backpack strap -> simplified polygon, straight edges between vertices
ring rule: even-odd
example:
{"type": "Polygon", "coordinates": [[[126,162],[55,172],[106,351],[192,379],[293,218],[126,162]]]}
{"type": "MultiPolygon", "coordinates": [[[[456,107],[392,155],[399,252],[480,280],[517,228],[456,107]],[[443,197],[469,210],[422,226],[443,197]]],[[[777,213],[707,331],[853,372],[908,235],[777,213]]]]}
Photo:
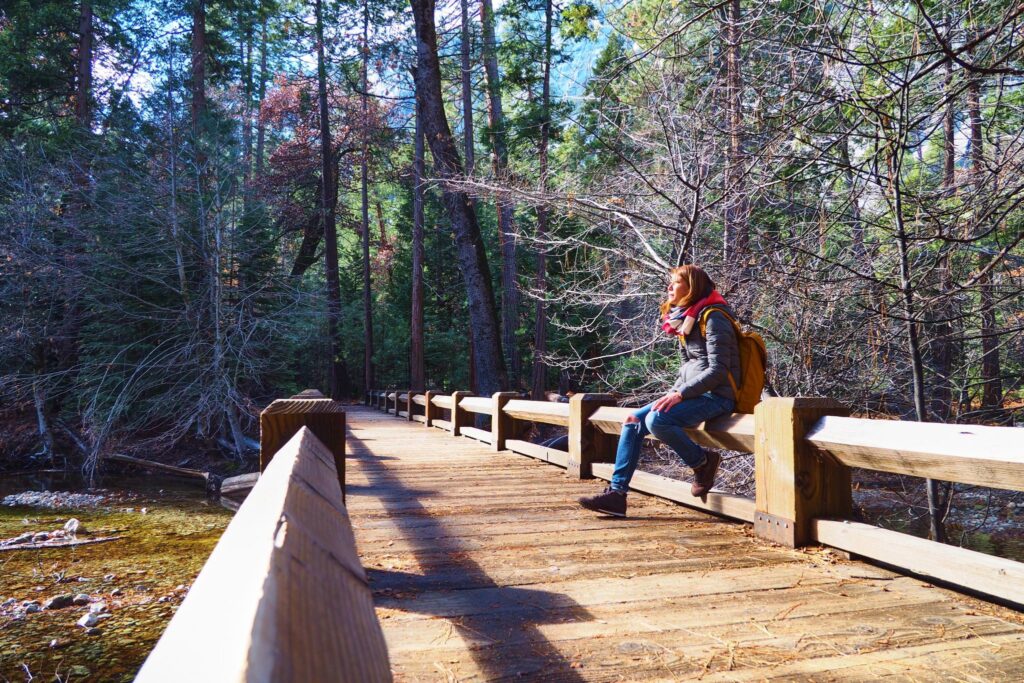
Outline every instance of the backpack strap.
{"type": "MultiPolygon", "coordinates": [[[[723,309],[713,306],[708,306],[701,311],[700,316],[700,331],[706,342],[707,337],[706,333],[707,321],[710,314],[716,311],[720,313],[732,324],[736,338],[737,346],[738,351],[741,331],[737,322],[730,314],[723,309]]],[[[736,382],[731,372],[727,368],[727,377],[734,393],[734,400],[739,401],[739,390],[736,382]]]]}

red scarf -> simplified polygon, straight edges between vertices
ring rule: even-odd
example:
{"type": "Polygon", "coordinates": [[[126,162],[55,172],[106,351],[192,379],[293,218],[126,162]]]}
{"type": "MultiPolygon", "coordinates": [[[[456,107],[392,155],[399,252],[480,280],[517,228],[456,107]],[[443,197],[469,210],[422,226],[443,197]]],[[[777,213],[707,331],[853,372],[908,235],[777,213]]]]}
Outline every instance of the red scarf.
{"type": "Polygon", "coordinates": [[[726,301],[717,290],[713,290],[711,294],[692,305],[684,311],[681,307],[674,307],[662,317],[662,330],[668,334],[675,336],[686,336],[692,329],[702,310],[708,306],[719,305],[728,305],[726,301]]]}

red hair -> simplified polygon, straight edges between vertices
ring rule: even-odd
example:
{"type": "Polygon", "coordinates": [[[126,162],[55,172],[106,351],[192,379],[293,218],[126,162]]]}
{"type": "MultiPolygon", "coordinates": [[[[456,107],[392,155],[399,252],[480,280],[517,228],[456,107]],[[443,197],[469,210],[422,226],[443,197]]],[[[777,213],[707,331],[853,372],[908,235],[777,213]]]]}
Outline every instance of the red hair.
{"type": "Polygon", "coordinates": [[[669,270],[670,278],[680,277],[687,283],[689,292],[679,302],[667,300],[662,303],[660,308],[662,315],[666,314],[672,307],[677,306],[687,308],[710,295],[715,290],[715,283],[703,269],[695,265],[683,265],[669,270]]]}

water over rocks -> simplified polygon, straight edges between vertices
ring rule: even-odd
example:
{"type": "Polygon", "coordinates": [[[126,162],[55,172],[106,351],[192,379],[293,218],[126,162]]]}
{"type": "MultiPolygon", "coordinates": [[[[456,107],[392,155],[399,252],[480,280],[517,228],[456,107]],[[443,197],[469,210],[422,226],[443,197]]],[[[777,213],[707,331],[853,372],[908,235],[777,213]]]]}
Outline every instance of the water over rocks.
{"type": "Polygon", "coordinates": [[[50,509],[95,507],[105,502],[107,497],[105,495],[56,491],[26,491],[21,493],[8,495],[3,498],[2,504],[6,506],[22,506],[41,507],[50,509]]]}

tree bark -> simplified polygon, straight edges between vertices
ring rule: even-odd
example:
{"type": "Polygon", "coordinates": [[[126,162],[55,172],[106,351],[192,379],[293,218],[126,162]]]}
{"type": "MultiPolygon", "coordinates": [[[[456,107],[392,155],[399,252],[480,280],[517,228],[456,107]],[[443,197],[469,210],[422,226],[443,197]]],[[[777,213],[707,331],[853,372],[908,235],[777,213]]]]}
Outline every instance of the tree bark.
{"type": "Polygon", "coordinates": [[[725,230],[724,241],[726,262],[745,258],[748,247],[749,198],[745,186],[745,171],[742,100],[743,89],[740,23],[742,19],[741,0],[730,0],[726,8],[726,51],[727,67],[725,96],[729,138],[727,158],[726,181],[728,198],[725,204],[725,230]]]}
{"type": "MultiPolygon", "coordinates": [[[[534,352],[531,382],[531,395],[534,400],[543,400],[547,386],[547,363],[545,357],[547,352],[546,273],[546,248],[544,244],[548,231],[548,210],[542,203],[537,210],[537,240],[539,247],[537,255],[537,271],[535,285],[537,299],[535,307],[534,352]]],[[[547,0],[545,7],[545,27],[539,151],[540,191],[542,196],[546,193],[548,182],[548,153],[550,130],[550,82],[553,9],[551,0],[547,0]]]]}
{"type": "Polygon", "coordinates": [[[331,399],[340,399],[345,389],[340,333],[341,306],[337,238],[335,224],[335,207],[336,195],[332,165],[332,148],[327,97],[326,66],[324,49],[322,0],[315,0],[316,24],[318,91],[321,147],[321,201],[320,205],[325,249],[325,268],[328,308],[327,314],[328,334],[330,342],[329,388],[331,399]]]}
{"type": "Polygon", "coordinates": [[[465,173],[467,177],[471,177],[475,166],[471,72],[470,67],[470,29],[468,7],[468,0],[460,0],[461,18],[461,73],[463,130],[465,157],[465,173]]]}
{"type": "MultiPolygon", "coordinates": [[[[953,337],[954,328],[952,320],[953,306],[951,295],[954,285],[951,271],[949,253],[944,251],[938,260],[937,275],[939,293],[943,297],[939,315],[942,319],[933,324],[933,337],[930,347],[934,378],[931,394],[931,412],[938,421],[948,421],[952,415],[953,394],[952,373],[955,357],[959,355],[953,337]]],[[[952,99],[952,87],[953,73],[952,60],[947,60],[944,69],[943,93],[947,100],[943,116],[943,193],[948,196],[955,195],[955,111],[952,99]]]]}
{"type": "Polygon", "coordinates": [[[413,229],[411,314],[410,333],[410,389],[414,391],[426,391],[424,349],[424,299],[423,276],[424,250],[424,192],[423,183],[425,150],[422,124],[419,112],[417,110],[415,129],[413,175],[413,229]]]}
{"type": "Polygon", "coordinates": [[[92,120],[91,101],[93,44],[92,7],[90,0],[83,0],[80,6],[79,21],[79,36],[77,56],[77,70],[75,108],[76,121],[80,127],[87,129],[91,127],[92,120]]]}
{"type": "Polygon", "coordinates": [[[256,177],[261,178],[263,174],[265,139],[265,125],[260,114],[265,96],[268,75],[267,70],[267,19],[264,15],[261,19],[260,40],[261,44],[260,59],[260,70],[258,91],[257,118],[256,124],[257,130],[255,156],[255,169],[256,177]]]}
{"type": "MultiPolygon", "coordinates": [[[[512,386],[518,386],[522,370],[516,335],[519,324],[520,294],[518,286],[516,257],[517,245],[516,228],[514,224],[514,204],[500,197],[497,202],[497,213],[501,258],[501,318],[502,344],[507,355],[506,360],[512,386]]],[[[488,119],[492,152],[492,170],[498,184],[509,180],[506,124],[503,112],[494,25],[494,14],[491,0],[481,0],[482,51],[488,106],[488,119]]]]}
{"type": "Polygon", "coordinates": [[[206,39],[205,33],[206,25],[205,0],[192,0],[192,18],[193,22],[191,40],[192,109],[194,131],[197,135],[206,111],[205,83],[206,39]]]}
{"type": "Polygon", "coordinates": [[[361,53],[361,80],[362,88],[361,101],[362,123],[361,176],[362,257],[364,340],[364,392],[375,386],[375,370],[373,361],[374,347],[372,308],[372,290],[369,243],[368,160],[369,151],[368,130],[368,62],[369,57],[368,34],[369,17],[368,0],[363,1],[363,35],[361,53]]]}
{"type": "MultiPolygon", "coordinates": [[[[988,410],[1001,408],[1002,401],[1001,367],[995,316],[993,283],[990,272],[978,280],[980,319],[979,332],[982,350],[981,377],[982,387],[981,407],[988,410]]],[[[971,133],[971,172],[974,188],[974,202],[980,207],[983,203],[984,146],[983,125],[980,105],[981,93],[981,81],[978,75],[972,74],[968,82],[967,99],[971,133]]],[[[989,258],[985,253],[979,253],[977,258],[978,268],[984,268],[989,258]]]]}
{"type": "Polygon", "coordinates": [[[423,129],[434,160],[434,170],[442,184],[443,199],[455,235],[460,269],[466,286],[469,303],[470,329],[475,348],[474,362],[480,391],[487,394],[507,388],[507,379],[498,326],[497,315],[484,246],[473,204],[467,194],[448,183],[464,179],[464,169],[447,120],[442,97],[433,0],[410,0],[417,36],[416,94],[423,117],[423,129]]]}

